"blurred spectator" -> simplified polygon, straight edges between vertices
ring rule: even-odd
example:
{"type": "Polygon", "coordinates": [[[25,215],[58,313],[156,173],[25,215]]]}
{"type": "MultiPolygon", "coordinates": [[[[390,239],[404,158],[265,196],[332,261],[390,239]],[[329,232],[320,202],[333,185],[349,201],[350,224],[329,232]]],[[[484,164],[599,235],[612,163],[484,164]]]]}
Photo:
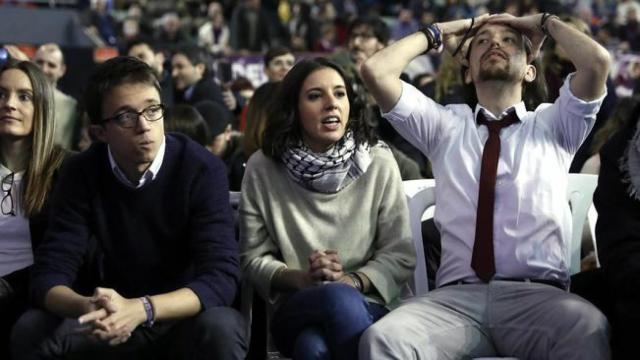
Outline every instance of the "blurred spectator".
{"type": "Polygon", "coordinates": [[[229,188],[232,192],[240,190],[242,176],[239,177],[232,174],[231,169],[236,169],[244,163],[243,159],[242,140],[240,136],[232,136],[231,123],[231,119],[229,114],[224,107],[211,101],[203,101],[195,104],[195,107],[201,115],[207,125],[209,132],[209,136],[206,146],[210,152],[217,156],[224,161],[227,167],[229,178],[229,188]]]}
{"type": "Polygon", "coordinates": [[[411,9],[406,8],[402,8],[399,13],[397,20],[392,30],[392,39],[399,39],[417,31],[419,28],[417,21],[413,17],[413,13],[411,9]]]}
{"type": "Polygon", "coordinates": [[[629,14],[630,11],[634,11],[636,14],[640,14],[640,2],[633,0],[620,0],[617,5],[616,10],[616,23],[619,25],[624,25],[627,23],[629,14]]]}
{"type": "Polygon", "coordinates": [[[140,39],[129,43],[126,53],[129,56],[135,57],[144,62],[152,68],[158,77],[161,88],[161,95],[162,103],[169,107],[173,105],[174,101],[174,93],[172,77],[170,73],[164,69],[164,65],[165,59],[164,54],[160,51],[156,51],[152,46],[150,42],[140,39]]]}
{"type": "Polygon", "coordinates": [[[229,29],[225,22],[223,11],[222,7],[219,2],[214,1],[209,4],[207,13],[208,15],[208,20],[199,28],[198,35],[198,46],[205,48],[208,51],[215,56],[228,54],[230,51],[229,44],[230,34],[229,29]]]}
{"type": "Polygon", "coordinates": [[[310,15],[311,8],[306,2],[293,2],[291,5],[291,15],[288,21],[287,26],[290,36],[290,45],[293,51],[307,51],[312,48],[316,41],[317,25],[310,15]]]}
{"type": "Polygon", "coordinates": [[[359,79],[359,70],[362,64],[367,59],[376,52],[387,45],[390,36],[389,29],[385,23],[380,18],[366,17],[360,17],[353,21],[348,28],[348,37],[347,50],[339,52],[331,57],[335,61],[344,69],[346,74],[353,79],[359,79]]]}
{"type": "Polygon", "coordinates": [[[187,46],[179,49],[172,57],[172,75],[175,91],[174,98],[176,103],[185,103],[194,104],[203,100],[210,100],[225,106],[222,95],[221,87],[215,82],[212,76],[212,72],[209,68],[210,61],[202,50],[196,47],[191,46],[187,46]]]}
{"type": "Polygon", "coordinates": [[[109,0],[91,0],[89,12],[86,14],[88,18],[86,21],[88,24],[91,32],[99,36],[104,43],[110,46],[116,46],[117,40],[116,22],[109,13],[109,0]]]}
{"type": "Polygon", "coordinates": [[[241,0],[241,3],[235,7],[230,23],[231,45],[233,49],[243,52],[260,52],[269,47],[271,40],[271,33],[267,16],[260,8],[261,0],[241,0]]]}
{"type": "Polygon", "coordinates": [[[293,66],[295,62],[295,57],[291,50],[285,47],[279,46],[271,48],[267,51],[264,57],[264,70],[269,82],[276,82],[281,81],[288,72],[293,66]]]}
{"type": "Polygon", "coordinates": [[[54,89],[54,95],[55,113],[56,119],[54,135],[54,142],[66,149],[72,149],[72,141],[77,120],[77,101],[72,97],[64,93],[57,88],[58,80],[63,77],[66,71],[66,66],[63,53],[57,44],[51,43],[42,45],[38,48],[34,56],[33,60],[46,76],[54,89]]]}
{"type": "Polygon", "coordinates": [[[640,52],[640,27],[639,20],[640,10],[634,7],[628,9],[626,13],[626,19],[625,23],[621,27],[619,32],[620,36],[620,39],[628,44],[627,46],[631,51],[636,52],[640,52]]]}
{"type": "Polygon", "coordinates": [[[182,30],[180,19],[175,12],[170,12],[163,15],[160,22],[161,26],[156,33],[155,37],[156,43],[162,49],[174,50],[180,47],[193,44],[188,34],[183,28],[182,30]]]}
{"type": "Polygon", "coordinates": [[[313,47],[313,51],[318,52],[333,52],[336,47],[336,30],[334,24],[323,24],[320,31],[320,37],[315,43],[313,47]]]}
{"type": "Polygon", "coordinates": [[[193,106],[185,104],[179,104],[168,110],[170,111],[165,121],[165,132],[177,132],[186,135],[190,138],[204,147],[208,145],[209,138],[207,125],[199,112],[193,106]]]}

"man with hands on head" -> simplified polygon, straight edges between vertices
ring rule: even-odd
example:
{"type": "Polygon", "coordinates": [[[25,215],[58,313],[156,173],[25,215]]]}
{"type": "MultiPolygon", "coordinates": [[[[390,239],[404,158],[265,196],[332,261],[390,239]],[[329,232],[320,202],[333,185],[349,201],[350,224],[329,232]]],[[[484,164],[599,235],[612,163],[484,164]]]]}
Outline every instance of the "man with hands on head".
{"type": "Polygon", "coordinates": [[[406,37],[375,54],[363,65],[362,78],[392,125],[431,160],[437,184],[435,222],[442,235],[442,259],[436,278],[437,289],[405,303],[368,329],[360,340],[360,358],[365,359],[454,359],[501,355],[521,358],[572,359],[605,359],[609,357],[607,321],[597,309],[582,299],[565,291],[569,283],[567,249],[571,228],[570,210],[566,201],[567,173],[573,156],[592,127],[604,95],[610,60],[607,51],[590,38],[547,13],[521,17],[501,14],[435,24],[406,37]],[[468,49],[462,52],[465,82],[474,88],[478,102],[474,109],[465,104],[442,106],[399,79],[402,70],[415,57],[427,50],[457,48],[473,33],[468,49]],[[532,64],[546,36],[552,37],[566,52],[577,70],[569,75],[555,103],[539,105],[536,109],[526,109],[523,102],[524,90],[541,72],[532,64]]]}
{"type": "Polygon", "coordinates": [[[30,309],[17,323],[12,334],[14,359],[71,358],[147,358],[160,356],[175,359],[242,359],[246,352],[244,321],[238,311],[229,307],[235,296],[239,278],[238,246],[234,233],[224,164],[200,145],[179,134],[164,134],[163,118],[164,108],[156,75],[147,64],[133,57],[118,57],[101,64],[90,80],[84,97],[93,132],[100,141],[84,152],[70,158],[62,171],[53,196],[49,232],[36,252],[30,296],[41,309],[30,309]],[[93,238],[98,249],[92,259],[97,265],[97,279],[91,285],[95,290],[92,296],[83,295],[75,286],[85,255],[91,247],[93,238]]]}

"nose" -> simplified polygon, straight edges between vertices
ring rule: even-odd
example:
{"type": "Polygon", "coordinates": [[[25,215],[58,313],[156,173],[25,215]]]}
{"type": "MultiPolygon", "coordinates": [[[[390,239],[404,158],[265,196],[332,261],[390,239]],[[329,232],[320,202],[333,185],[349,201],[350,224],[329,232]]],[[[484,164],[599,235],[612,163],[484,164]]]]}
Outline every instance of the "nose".
{"type": "Polygon", "coordinates": [[[16,104],[17,98],[18,97],[13,94],[7,94],[4,100],[1,100],[1,103],[2,107],[7,108],[11,108],[9,109],[13,110],[17,109],[16,104]]]}
{"type": "Polygon", "coordinates": [[[151,124],[149,120],[142,114],[141,113],[138,117],[136,125],[136,129],[138,129],[140,133],[141,132],[145,132],[150,130],[151,128],[151,124]]]}
{"type": "Polygon", "coordinates": [[[325,108],[328,110],[332,110],[337,108],[337,98],[332,94],[330,94],[327,98],[326,105],[325,103],[325,108]]]}

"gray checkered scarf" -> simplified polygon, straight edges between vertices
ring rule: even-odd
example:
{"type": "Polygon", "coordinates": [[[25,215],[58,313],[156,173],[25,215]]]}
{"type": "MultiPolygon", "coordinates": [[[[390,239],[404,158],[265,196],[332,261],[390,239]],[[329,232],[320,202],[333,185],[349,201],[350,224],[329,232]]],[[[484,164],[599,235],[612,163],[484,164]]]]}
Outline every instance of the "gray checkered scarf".
{"type": "Polygon", "coordinates": [[[623,157],[619,161],[619,166],[623,176],[623,180],[627,185],[627,191],[629,195],[637,200],[640,200],[640,125],[636,127],[635,134],[629,143],[623,157]]]}
{"type": "Polygon", "coordinates": [[[334,147],[324,153],[315,153],[301,142],[296,146],[288,148],[282,155],[282,159],[288,171],[289,176],[296,182],[313,191],[324,193],[336,193],[364,174],[371,162],[370,151],[368,144],[356,146],[352,132],[348,132],[334,147]]]}

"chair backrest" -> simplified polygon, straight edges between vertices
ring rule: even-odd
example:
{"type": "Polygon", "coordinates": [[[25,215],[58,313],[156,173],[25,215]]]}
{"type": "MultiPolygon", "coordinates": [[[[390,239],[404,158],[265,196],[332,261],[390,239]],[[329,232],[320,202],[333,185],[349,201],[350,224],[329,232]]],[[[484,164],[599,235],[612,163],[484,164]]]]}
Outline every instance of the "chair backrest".
{"type": "MultiPolygon", "coordinates": [[[[590,221],[594,221],[597,214],[594,207],[592,210],[593,194],[597,185],[598,176],[590,174],[577,174],[573,173],[568,176],[567,197],[571,208],[572,218],[572,234],[569,245],[567,248],[568,253],[567,258],[569,262],[569,271],[571,275],[580,272],[581,250],[581,246],[583,229],[588,216],[590,221]]],[[[591,235],[594,243],[594,247],[597,251],[594,234],[591,235]]]]}
{"type": "Polygon", "coordinates": [[[423,179],[419,180],[409,180],[403,182],[406,199],[409,208],[410,224],[412,236],[417,258],[415,271],[409,285],[414,295],[422,295],[428,293],[428,284],[426,260],[422,234],[422,222],[425,212],[431,207],[435,205],[435,180],[431,179],[423,179]]]}

